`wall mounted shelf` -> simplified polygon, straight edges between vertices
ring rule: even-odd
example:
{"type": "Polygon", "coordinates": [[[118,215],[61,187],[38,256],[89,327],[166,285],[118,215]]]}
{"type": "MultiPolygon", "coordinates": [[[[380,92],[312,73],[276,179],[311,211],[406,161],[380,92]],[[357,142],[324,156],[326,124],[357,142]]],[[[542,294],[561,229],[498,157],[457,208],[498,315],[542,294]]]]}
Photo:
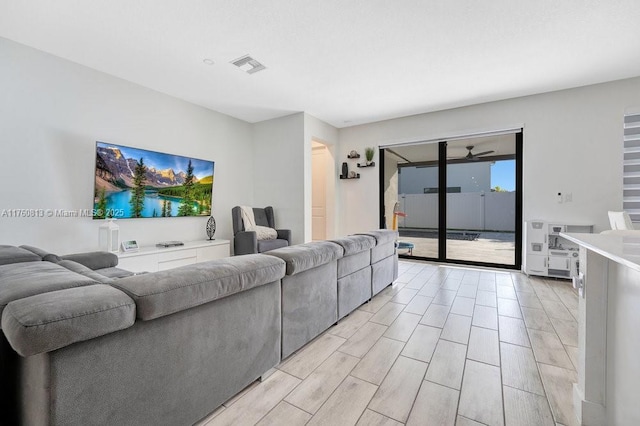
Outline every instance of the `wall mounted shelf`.
{"type": "Polygon", "coordinates": [[[355,177],[351,177],[340,175],[339,178],[342,179],[358,179],[360,178],[360,174],[356,174],[356,176],[355,177]]]}
{"type": "Polygon", "coordinates": [[[347,158],[350,159],[356,159],[361,157],[359,156],[361,155],[357,154],[353,156],[349,154],[348,156],[347,154],[347,158]]]}
{"type": "Polygon", "coordinates": [[[366,164],[357,163],[357,167],[359,168],[374,167],[375,167],[375,162],[370,162],[372,163],[368,165],[366,164]]]}

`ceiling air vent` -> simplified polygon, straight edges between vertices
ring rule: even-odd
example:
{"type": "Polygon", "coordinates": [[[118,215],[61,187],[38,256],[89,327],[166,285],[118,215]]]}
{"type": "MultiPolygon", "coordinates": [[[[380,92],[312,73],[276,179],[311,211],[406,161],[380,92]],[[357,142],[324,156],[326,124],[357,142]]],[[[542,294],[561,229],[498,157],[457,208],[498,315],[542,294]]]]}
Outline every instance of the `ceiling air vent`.
{"type": "Polygon", "coordinates": [[[267,68],[262,64],[248,55],[246,55],[231,62],[231,63],[249,74],[252,74],[267,68]]]}

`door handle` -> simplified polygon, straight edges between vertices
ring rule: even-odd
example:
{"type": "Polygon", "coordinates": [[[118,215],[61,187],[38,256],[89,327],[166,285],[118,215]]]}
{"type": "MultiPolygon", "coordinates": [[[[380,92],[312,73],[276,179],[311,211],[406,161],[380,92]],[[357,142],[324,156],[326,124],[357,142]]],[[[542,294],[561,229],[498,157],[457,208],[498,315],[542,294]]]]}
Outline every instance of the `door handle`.
{"type": "Polygon", "coordinates": [[[546,269],[547,265],[547,258],[544,258],[544,266],[546,269]]]}
{"type": "Polygon", "coordinates": [[[568,258],[566,261],[566,267],[568,271],[570,268],[570,261],[568,258]]]}

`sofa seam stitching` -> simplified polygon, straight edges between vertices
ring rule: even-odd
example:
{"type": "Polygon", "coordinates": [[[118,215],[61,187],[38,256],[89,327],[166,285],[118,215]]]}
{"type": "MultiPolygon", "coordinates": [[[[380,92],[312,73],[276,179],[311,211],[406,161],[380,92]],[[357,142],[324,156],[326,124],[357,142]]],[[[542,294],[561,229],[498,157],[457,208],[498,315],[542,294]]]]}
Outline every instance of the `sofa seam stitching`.
{"type": "Polygon", "coordinates": [[[135,303],[130,303],[128,302],[123,304],[111,307],[90,312],[85,312],[81,314],[75,315],[72,316],[44,322],[40,322],[35,324],[26,324],[16,317],[12,311],[13,306],[8,308],[9,312],[18,323],[22,326],[26,328],[36,327],[62,321],[69,320],[95,314],[112,310],[125,306],[135,306],[135,303]]]}

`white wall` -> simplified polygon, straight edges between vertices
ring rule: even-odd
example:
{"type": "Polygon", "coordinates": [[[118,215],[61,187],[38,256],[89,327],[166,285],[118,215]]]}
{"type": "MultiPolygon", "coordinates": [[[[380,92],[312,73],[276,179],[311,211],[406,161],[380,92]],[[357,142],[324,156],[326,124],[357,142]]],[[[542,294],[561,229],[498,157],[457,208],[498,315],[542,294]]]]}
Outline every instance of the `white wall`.
{"type": "MultiPolygon", "coordinates": [[[[608,228],[607,210],[620,210],[622,206],[622,126],[625,109],[636,106],[640,103],[640,77],[615,82],[413,116],[340,129],[339,157],[344,158],[351,149],[362,151],[365,146],[435,139],[524,125],[523,157],[524,219],[546,219],[563,222],[596,224],[596,233],[608,228]],[[574,201],[560,204],[555,200],[558,192],[571,193],[574,201]]],[[[340,233],[346,234],[378,227],[378,169],[372,173],[361,173],[362,179],[354,181],[340,181],[340,211],[343,218],[340,233]]]]}
{"type": "MultiPolygon", "coordinates": [[[[0,38],[0,137],[2,154],[0,212],[4,209],[92,209],[96,139],[104,141],[215,161],[215,178],[213,198],[213,214],[217,222],[216,238],[231,239],[232,233],[230,209],[236,204],[252,204],[254,197],[252,126],[246,122],[185,102],[10,41],[0,38]]],[[[0,217],[0,244],[30,244],[58,253],[97,249],[99,222],[88,218],[61,218],[23,219],[0,217]]],[[[118,220],[122,239],[137,239],[142,245],[170,239],[193,240],[205,238],[206,218],[153,218],[118,220]]]]}
{"type": "MultiPolygon", "coordinates": [[[[277,228],[288,229],[292,230],[292,243],[297,244],[307,241],[306,228],[309,228],[308,238],[310,239],[310,199],[309,203],[309,215],[305,216],[306,210],[305,188],[306,184],[306,172],[310,173],[311,165],[311,145],[306,143],[304,135],[304,113],[297,113],[288,116],[256,123],[253,129],[254,151],[247,161],[252,158],[253,171],[254,199],[253,206],[260,207],[271,205],[274,209],[277,228]]],[[[237,159],[236,166],[239,174],[245,170],[249,171],[249,167],[243,167],[241,159],[237,159]]],[[[311,189],[309,177],[309,196],[311,189]]]]}

